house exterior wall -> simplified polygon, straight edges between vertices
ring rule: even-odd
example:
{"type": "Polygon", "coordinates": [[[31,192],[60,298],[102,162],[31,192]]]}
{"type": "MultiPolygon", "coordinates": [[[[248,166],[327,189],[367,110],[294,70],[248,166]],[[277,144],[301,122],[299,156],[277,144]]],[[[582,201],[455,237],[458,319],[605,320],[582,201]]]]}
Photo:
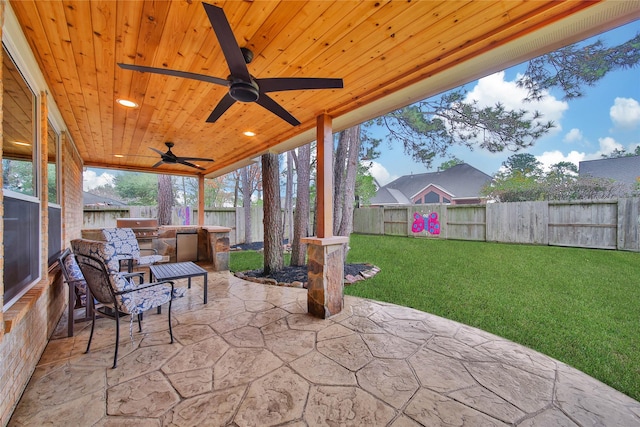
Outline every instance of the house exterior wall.
{"type": "Polygon", "coordinates": [[[437,203],[451,203],[452,196],[448,193],[435,186],[431,185],[428,186],[414,197],[413,197],[412,201],[414,204],[437,203]],[[424,199],[425,197],[429,198],[431,192],[439,197],[439,200],[429,200],[425,202],[424,199]]]}
{"type": "MultiPolygon", "coordinates": [[[[41,280],[10,308],[4,312],[0,309],[0,397],[0,425],[5,426],[9,421],[12,413],[30,379],[51,335],[64,312],[67,302],[67,286],[63,283],[60,270],[55,263],[50,269],[48,263],[48,220],[46,175],[46,155],[44,155],[40,178],[45,185],[40,186],[43,190],[41,207],[42,229],[40,233],[41,245],[40,257],[43,272],[41,280]]],[[[61,138],[61,152],[59,172],[61,176],[62,234],[63,245],[67,246],[71,240],[80,236],[83,218],[82,205],[82,162],[71,140],[63,134],[61,138]]],[[[3,222],[0,220],[0,301],[4,292],[3,276],[4,268],[3,222]]],[[[46,135],[47,117],[46,97],[41,93],[43,100],[41,106],[43,113],[38,135],[46,135]]],[[[47,137],[40,137],[41,153],[47,153],[47,137]]],[[[0,134],[2,123],[2,83],[0,78],[0,134]]],[[[0,16],[3,16],[4,2],[0,2],[0,16]]],[[[4,205],[0,204],[0,213],[4,214],[4,205]]],[[[0,181],[2,175],[0,163],[0,181]]]]}

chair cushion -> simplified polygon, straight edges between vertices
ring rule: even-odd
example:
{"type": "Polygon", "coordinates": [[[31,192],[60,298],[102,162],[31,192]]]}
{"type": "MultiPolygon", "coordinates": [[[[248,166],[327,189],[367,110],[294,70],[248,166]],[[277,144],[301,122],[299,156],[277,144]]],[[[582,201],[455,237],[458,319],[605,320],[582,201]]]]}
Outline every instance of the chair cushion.
{"type": "Polygon", "coordinates": [[[171,290],[171,285],[159,285],[118,296],[119,310],[126,313],[135,314],[139,314],[170,301],[172,299],[171,290]]]}
{"type": "Polygon", "coordinates": [[[133,261],[136,265],[145,266],[151,265],[160,262],[164,258],[160,255],[149,255],[145,256],[140,256],[139,259],[133,261]]]}
{"type": "Polygon", "coordinates": [[[174,288],[173,297],[173,299],[184,297],[184,296],[186,293],[187,289],[182,287],[176,287],[178,288],[174,288]]]}
{"type": "Polygon", "coordinates": [[[82,305],[86,305],[86,292],[87,284],[77,263],[75,258],[72,254],[65,257],[64,260],[63,267],[69,282],[73,282],[75,286],[75,292],[77,297],[79,297],[82,305]]]}
{"type": "Polygon", "coordinates": [[[105,228],[101,230],[102,234],[106,241],[115,245],[118,254],[129,255],[135,260],[140,259],[140,253],[139,244],[135,235],[135,234],[131,228],[105,228]]]}

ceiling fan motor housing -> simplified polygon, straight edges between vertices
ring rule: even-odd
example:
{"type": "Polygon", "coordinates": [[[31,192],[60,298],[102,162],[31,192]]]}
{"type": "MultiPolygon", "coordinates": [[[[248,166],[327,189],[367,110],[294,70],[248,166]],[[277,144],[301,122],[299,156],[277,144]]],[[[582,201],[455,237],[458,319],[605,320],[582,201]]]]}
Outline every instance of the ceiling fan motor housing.
{"type": "Polygon", "coordinates": [[[259,88],[256,82],[252,80],[248,82],[241,80],[236,80],[234,79],[231,83],[229,91],[230,96],[235,100],[241,102],[248,103],[257,101],[259,97],[259,88]]]}

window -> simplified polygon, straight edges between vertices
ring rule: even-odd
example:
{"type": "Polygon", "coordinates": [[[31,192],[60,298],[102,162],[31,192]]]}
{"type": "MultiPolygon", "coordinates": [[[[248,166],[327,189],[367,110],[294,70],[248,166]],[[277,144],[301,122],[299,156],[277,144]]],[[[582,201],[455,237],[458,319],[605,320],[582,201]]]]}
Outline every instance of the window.
{"type": "Polygon", "coordinates": [[[50,120],[48,122],[47,140],[48,144],[48,200],[49,204],[60,204],[58,197],[58,158],[59,136],[50,120]]]}
{"type": "Polygon", "coordinates": [[[4,52],[3,61],[3,152],[2,165],[4,196],[4,292],[4,307],[10,306],[38,280],[40,273],[40,202],[38,198],[37,175],[35,117],[36,97],[12,60],[10,55],[3,45],[4,52]]]}
{"type": "Polygon", "coordinates": [[[440,195],[432,191],[430,192],[424,196],[424,202],[425,204],[432,203],[439,203],[440,201],[440,195]]]}
{"type": "Polygon", "coordinates": [[[48,179],[48,263],[51,265],[56,262],[62,249],[61,210],[59,196],[59,182],[58,178],[59,162],[59,134],[49,120],[47,133],[48,155],[47,167],[48,179]]]}
{"type": "Polygon", "coordinates": [[[35,96],[25,81],[5,48],[3,60],[3,81],[4,85],[3,110],[3,158],[2,162],[3,180],[3,188],[7,189],[20,194],[31,196],[37,196],[35,165],[36,164],[34,156],[35,132],[34,126],[35,96]]]}

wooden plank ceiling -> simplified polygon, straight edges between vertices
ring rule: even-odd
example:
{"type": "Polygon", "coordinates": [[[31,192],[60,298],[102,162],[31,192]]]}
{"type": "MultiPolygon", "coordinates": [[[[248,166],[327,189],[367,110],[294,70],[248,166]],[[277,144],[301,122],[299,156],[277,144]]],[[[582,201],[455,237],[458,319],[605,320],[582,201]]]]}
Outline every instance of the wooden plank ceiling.
{"type": "MultiPolygon", "coordinates": [[[[255,78],[284,77],[327,77],[344,79],[344,89],[334,89],[275,92],[270,95],[302,123],[294,127],[258,105],[236,103],[213,124],[205,120],[229,89],[219,85],[176,77],[125,70],[115,64],[122,63],[172,69],[226,78],[230,72],[202,4],[197,1],[46,1],[22,0],[10,2],[70,133],[86,165],[187,174],[199,171],[178,164],[149,168],[160,159],[149,147],[165,151],[165,141],[173,141],[175,155],[214,158],[214,163],[202,163],[209,177],[269,150],[278,150],[279,145],[313,128],[318,114],[326,113],[335,118],[350,115],[361,120],[389,111],[382,101],[387,96],[450,69],[491,50],[594,6],[597,2],[517,1],[464,2],[456,1],[222,1],[213,3],[223,8],[240,47],[249,47],[254,53],[254,61],[247,66],[255,78]],[[115,103],[119,97],[137,101],[139,108],[129,110],[115,103]],[[245,131],[255,131],[255,137],[244,136],[245,131]],[[353,113],[374,105],[361,115],[353,113]]],[[[473,76],[484,70],[474,70],[473,76]]]]}

